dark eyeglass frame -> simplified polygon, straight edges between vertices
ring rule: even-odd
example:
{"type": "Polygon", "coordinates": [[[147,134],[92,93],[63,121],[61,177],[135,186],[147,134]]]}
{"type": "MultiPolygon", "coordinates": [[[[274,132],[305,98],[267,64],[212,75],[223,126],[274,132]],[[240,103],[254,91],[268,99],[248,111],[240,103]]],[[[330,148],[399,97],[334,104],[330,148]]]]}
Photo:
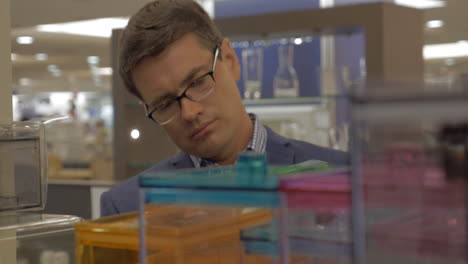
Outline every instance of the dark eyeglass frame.
{"type": "Polygon", "coordinates": [[[198,102],[204,99],[212,93],[215,88],[214,87],[208,92],[198,100],[191,97],[187,95],[187,91],[194,86],[204,78],[209,75],[212,79],[215,84],[216,81],[214,75],[216,64],[217,59],[219,54],[219,48],[217,45],[214,52],[214,57],[212,65],[211,71],[208,72],[199,77],[195,80],[191,82],[189,86],[182,92],[182,94],[168,101],[157,106],[150,110],[149,106],[145,103],[144,105],[146,117],[150,119],[156,123],[160,125],[164,125],[174,120],[177,116],[177,114],[172,117],[168,120],[164,122],[160,122],[153,118],[153,113],[158,110],[177,101],[179,108],[180,112],[180,102],[184,97],[194,102],[198,102]]]}

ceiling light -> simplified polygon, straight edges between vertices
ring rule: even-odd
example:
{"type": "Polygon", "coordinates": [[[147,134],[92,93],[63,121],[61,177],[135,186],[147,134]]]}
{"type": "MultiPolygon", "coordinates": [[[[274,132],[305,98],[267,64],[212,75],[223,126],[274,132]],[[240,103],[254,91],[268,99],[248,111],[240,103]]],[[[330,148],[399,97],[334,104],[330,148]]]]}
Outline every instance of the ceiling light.
{"type": "Polygon", "coordinates": [[[11,61],[16,61],[18,59],[18,55],[14,53],[11,53],[11,61]]]}
{"type": "Polygon", "coordinates": [[[94,65],[98,64],[100,60],[99,56],[88,56],[87,59],[88,64],[94,65]]]}
{"type": "Polygon", "coordinates": [[[301,45],[303,42],[302,38],[295,38],[294,40],[294,44],[299,45],[301,45]]]}
{"type": "Polygon", "coordinates": [[[450,66],[456,65],[455,64],[455,60],[452,58],[447,59],[445,61],[445,65],[450,66]]]}
{"type": "Polygon", "coordinates": [[[57,65],[53,64],[49,65],[48,64],[47,68],[49,72],[54,72],[59,70],[57,65]]]}
{"type": "Polygon", "coordinates": [[[112,69],[111,67],[99,67],[95,69],[93,69],[94,74],[108,76],[112,75],[113,70],[112,69]]]}
{"type": "Polygon", "coordinates": [[[32,84],[32,83],[31,79],[27,78],[20,78],[19,81],[18,81],[21,86],[28,86],[32,84]]]}
{"type": "Polygon", "coordinates": [[[57,65],[53,64],[47,66],[48,70],[48,71],[52,73],[52,76],[56,77],[60,77],[62,75],[62,71],[57,65]]]}
{"type": "Polygon", "coordinates": [[[52,72],[52,76],[56,77],[60,77],[62,75],[62,71],[61,70],[57,70],[52,72]]]}
{"type": "Polygon", "coordinates": [[[459,44],[467,45],[468,44],[468,40],[460,40],[456,42],[459,44]]]}
{"type": "Polygon", "coordinates": [[[431,20],[426,22],[426,27],[429,28],[439,28],[443,26],[444,25],[444,21],[440,20],[431,20]]]}
{"type": "Polygon", "coordinates": [[[138,139],[140,136],[140,131],[137,129],[133,129],[130,134],[131,138],[134,139],[138,139]]]}
{"type": "Polygon", "coordinates": [[[71,96],[72,98],[72,93],[70,92],[51,92],[49,98],[50,98],[50,102],[52,106],[67,105],[70,99],[71,96]]]}
{"type": "Polygon", "coordinates": [[[211,18],[214,18],[215,7],[214,0],[197,0],[197,1],[205,10],[211,18]]]}
{"type": "Polygon", "coordinates": [[[35,55],[35,59],[39,61],[46,61],[48,59],[48,55],[44,53],[38,53],[35,55]]]}
{"type": "Polygon", "coordinates": [[[320,3],[320,8],[326,8],[333,7],[335,5],[334,0],[323,0],[319,1],[320,3]]]}
{"type": "Polygon", "coordinates": [[[30,36],[20,36],[16,38],[16,42],[19,44],[26,45],[32,44],[34,42],[34,38],[30,36]]]}
{"type": "Polygon", "coordinates": [[[99,19],[87,20],[80,21],[57,24],[52,24],[40,25],[36,27],[38,31],[45,32],[60,33],[82,35],[98,37],[110,37],[112,33],[112,29],[118,28],[122,28],[126,26],[128,22],[128,18],[103,18],[99,19]]]}
{"type": "Polygon", "coordinates": [[[445,1],[439,0],[395,0],[395,3],[399,5],[415,8],[420,9],[422,9],[437,8],[446,6],[446,5],[445,1]]]}
{"type": "Polygon", "coordinates": [[[464,57],[468,57],[468,52],[467,43],[454,42],[456,43],[435,44],[429,45],[425,45],[423,51],[425,59],[440,59],[449,58],[464,57]]]}

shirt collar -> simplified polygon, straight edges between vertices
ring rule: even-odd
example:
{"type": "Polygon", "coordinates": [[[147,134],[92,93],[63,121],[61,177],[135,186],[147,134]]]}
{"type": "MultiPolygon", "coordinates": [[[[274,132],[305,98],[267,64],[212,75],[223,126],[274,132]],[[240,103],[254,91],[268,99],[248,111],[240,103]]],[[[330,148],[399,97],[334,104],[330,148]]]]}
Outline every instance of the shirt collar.
{"type": "MultiPolygon", "coordinates": [[[[244,151],[251,151],[260,153],[264,153],[266,149],[267,135],[267,131],[263,125],[261,124],[259,119],[257,115],[250,113],[249,112],[249,116],[252,122],[253,126],[253,132],[251,140],[247,146],[244,151]]],[[[196,169],[197,168],[211,166],[220,166],[215,163],[199,157],[193,155],[189,155],[196,169]]]]}

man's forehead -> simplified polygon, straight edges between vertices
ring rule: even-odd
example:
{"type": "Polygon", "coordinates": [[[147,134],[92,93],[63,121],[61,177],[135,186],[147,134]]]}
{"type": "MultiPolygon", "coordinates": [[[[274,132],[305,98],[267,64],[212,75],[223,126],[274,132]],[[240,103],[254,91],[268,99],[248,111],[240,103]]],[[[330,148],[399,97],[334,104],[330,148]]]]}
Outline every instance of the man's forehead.
{"type": "Polygon", "coordinates": [[[160,99],[165,97],[169,94],[173,94],[186,87],[201,71],[210,71],[212,54],[208,49],[201,44],[195,34],[187,34],[173,43],[164,50],[159,55],[145,58],[137,65],[132,73],[134,78],[139,74],[144,76],[140,76],[140,85],[144,86],[143,96],[148,97],[144,100],[158,101],[155,99],[160,99]]]}
{"type": "Polygon", "coordinates": [[[168,53],[172,53],[175,51],[176,53],[185,52],[189,53],[198,52],[209,52],[209,48],[207,48],[196,34],[192,33],[186,33],[166,47],[161,53],[161,54],[168,53]]]}

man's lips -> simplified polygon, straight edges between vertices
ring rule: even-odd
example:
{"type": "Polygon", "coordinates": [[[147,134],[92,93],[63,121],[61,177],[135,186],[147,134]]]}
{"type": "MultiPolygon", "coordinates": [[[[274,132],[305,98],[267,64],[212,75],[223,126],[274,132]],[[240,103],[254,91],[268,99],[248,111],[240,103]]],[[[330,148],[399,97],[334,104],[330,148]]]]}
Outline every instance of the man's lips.
{"type": "Polygon", "coordinates": [[[202,138],[213,130],[212,129],[213,123],[215,122],[214,120],[205,123],[197,128],[192,132],[191,137],[194,140],[198,140],[202,138]]]}

